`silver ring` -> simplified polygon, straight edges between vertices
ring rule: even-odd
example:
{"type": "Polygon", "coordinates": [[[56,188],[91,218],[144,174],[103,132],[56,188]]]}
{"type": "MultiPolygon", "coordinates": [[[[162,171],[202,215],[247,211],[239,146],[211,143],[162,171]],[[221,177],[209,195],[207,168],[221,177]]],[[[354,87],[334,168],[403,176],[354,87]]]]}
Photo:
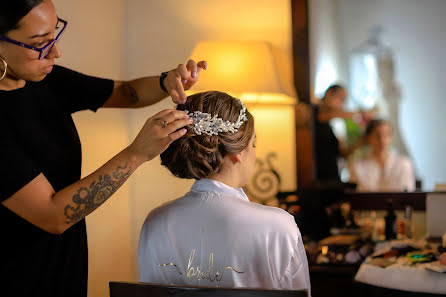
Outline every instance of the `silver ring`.
{"type": "Polygon", "coordinates": [[[163,128],[167,126],[168,125],[167,121],[163,120],[162,122],[162,126],[163,128]]]}

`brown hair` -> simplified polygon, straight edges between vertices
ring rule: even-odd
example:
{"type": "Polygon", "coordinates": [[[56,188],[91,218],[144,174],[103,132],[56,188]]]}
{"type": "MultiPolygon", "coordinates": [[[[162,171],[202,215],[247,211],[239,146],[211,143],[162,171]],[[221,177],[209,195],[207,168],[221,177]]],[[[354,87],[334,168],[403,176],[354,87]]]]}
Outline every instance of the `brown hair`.
{"type": "Polygon", "coordinates": [[[383,119],[371,119],[367,124],[365,131],[365,136],[367,137],[371,135],[378,126],[385,124],[390,126],[389,122],[383,119]]]}
{"type": "MultiPolygon", "coordinates": [[[[197,135],[190,125],[186,134],[169,145],[169,146],[161,155],[161,165],[165,166],[177,177],[189,179],[200,179],[220,171],[223,165],[223,158],[228,154],[236,154],[241,152],[247,147],[254,132],[254,119],[250,113],[246,109],[246,115],[248,120],[241,125],[237,132],[219,132],[219,134],[210,136],[205,134],[197,135]]],[[[185,104],[181,104],[177,106],[177,110],[187,110],[190,112],[199,111],[217,116],[225,121],[236,122],[242,107],[237,99],[225,93],[216,91],[209,91],[207,92],[199,93],[189,96],[185,104]]]]}

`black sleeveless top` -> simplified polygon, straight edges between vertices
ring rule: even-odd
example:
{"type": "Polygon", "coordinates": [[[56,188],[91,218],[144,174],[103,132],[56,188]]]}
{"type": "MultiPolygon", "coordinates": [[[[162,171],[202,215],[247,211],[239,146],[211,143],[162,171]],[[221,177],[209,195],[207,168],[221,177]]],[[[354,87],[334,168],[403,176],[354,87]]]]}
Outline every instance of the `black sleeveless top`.
{"type": "Polygon", "coordinates": [[[315,106],[314,109],[315,131],[315,146],[316,170],[316,174],[317,180],[322,181],[340,181],[338,170],[337,160],[340,154],[339,146],[339,142],[334,134],[332,129],[329,123],[322,123],[318,121],[319,106],[315,106]]]}

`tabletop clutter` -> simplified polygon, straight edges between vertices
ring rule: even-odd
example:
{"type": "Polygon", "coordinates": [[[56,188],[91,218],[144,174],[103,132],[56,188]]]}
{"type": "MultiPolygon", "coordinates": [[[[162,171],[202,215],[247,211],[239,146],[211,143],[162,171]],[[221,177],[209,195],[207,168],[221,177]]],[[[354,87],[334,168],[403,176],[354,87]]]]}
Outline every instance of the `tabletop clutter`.
{"type": "Polygon", "coordinates": [[[380,267],[387,267],[393,264],[398,264],[410,266],[418,266],[423,263],[422,268],[441,273],[446,272],[446,232],[441,242],[430,242],[425,239],[414,240],[413,236],[412,211],[411,207],[407,206],[404,212],[404,218],[397,218],[392,203],[388,202],[385,217],[378,218],[376,212],[371,211],[366,214],[353,213],[349,206],[344,204],[338,207],[346,223],[340,228],[331,228],[330,232],[332,235],[318,241],[307,241],[305,246],[309,263],[319,265],[347,265],[359,265],[363,262],[380,267]]]}

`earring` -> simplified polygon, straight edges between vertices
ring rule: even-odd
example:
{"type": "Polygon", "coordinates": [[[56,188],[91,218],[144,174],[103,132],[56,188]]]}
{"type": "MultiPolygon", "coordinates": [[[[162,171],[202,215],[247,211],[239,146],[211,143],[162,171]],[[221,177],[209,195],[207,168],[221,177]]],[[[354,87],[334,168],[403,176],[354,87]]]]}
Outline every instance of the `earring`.
{"type": "Polygon", "coordinates": [[[0,56],[0,60],[3,62],[4,66],[4,71],[0,78],[1,81],[6,75],[7,71],[7,66],[8,66],[6,61],[1,57],[0,56]]]}

